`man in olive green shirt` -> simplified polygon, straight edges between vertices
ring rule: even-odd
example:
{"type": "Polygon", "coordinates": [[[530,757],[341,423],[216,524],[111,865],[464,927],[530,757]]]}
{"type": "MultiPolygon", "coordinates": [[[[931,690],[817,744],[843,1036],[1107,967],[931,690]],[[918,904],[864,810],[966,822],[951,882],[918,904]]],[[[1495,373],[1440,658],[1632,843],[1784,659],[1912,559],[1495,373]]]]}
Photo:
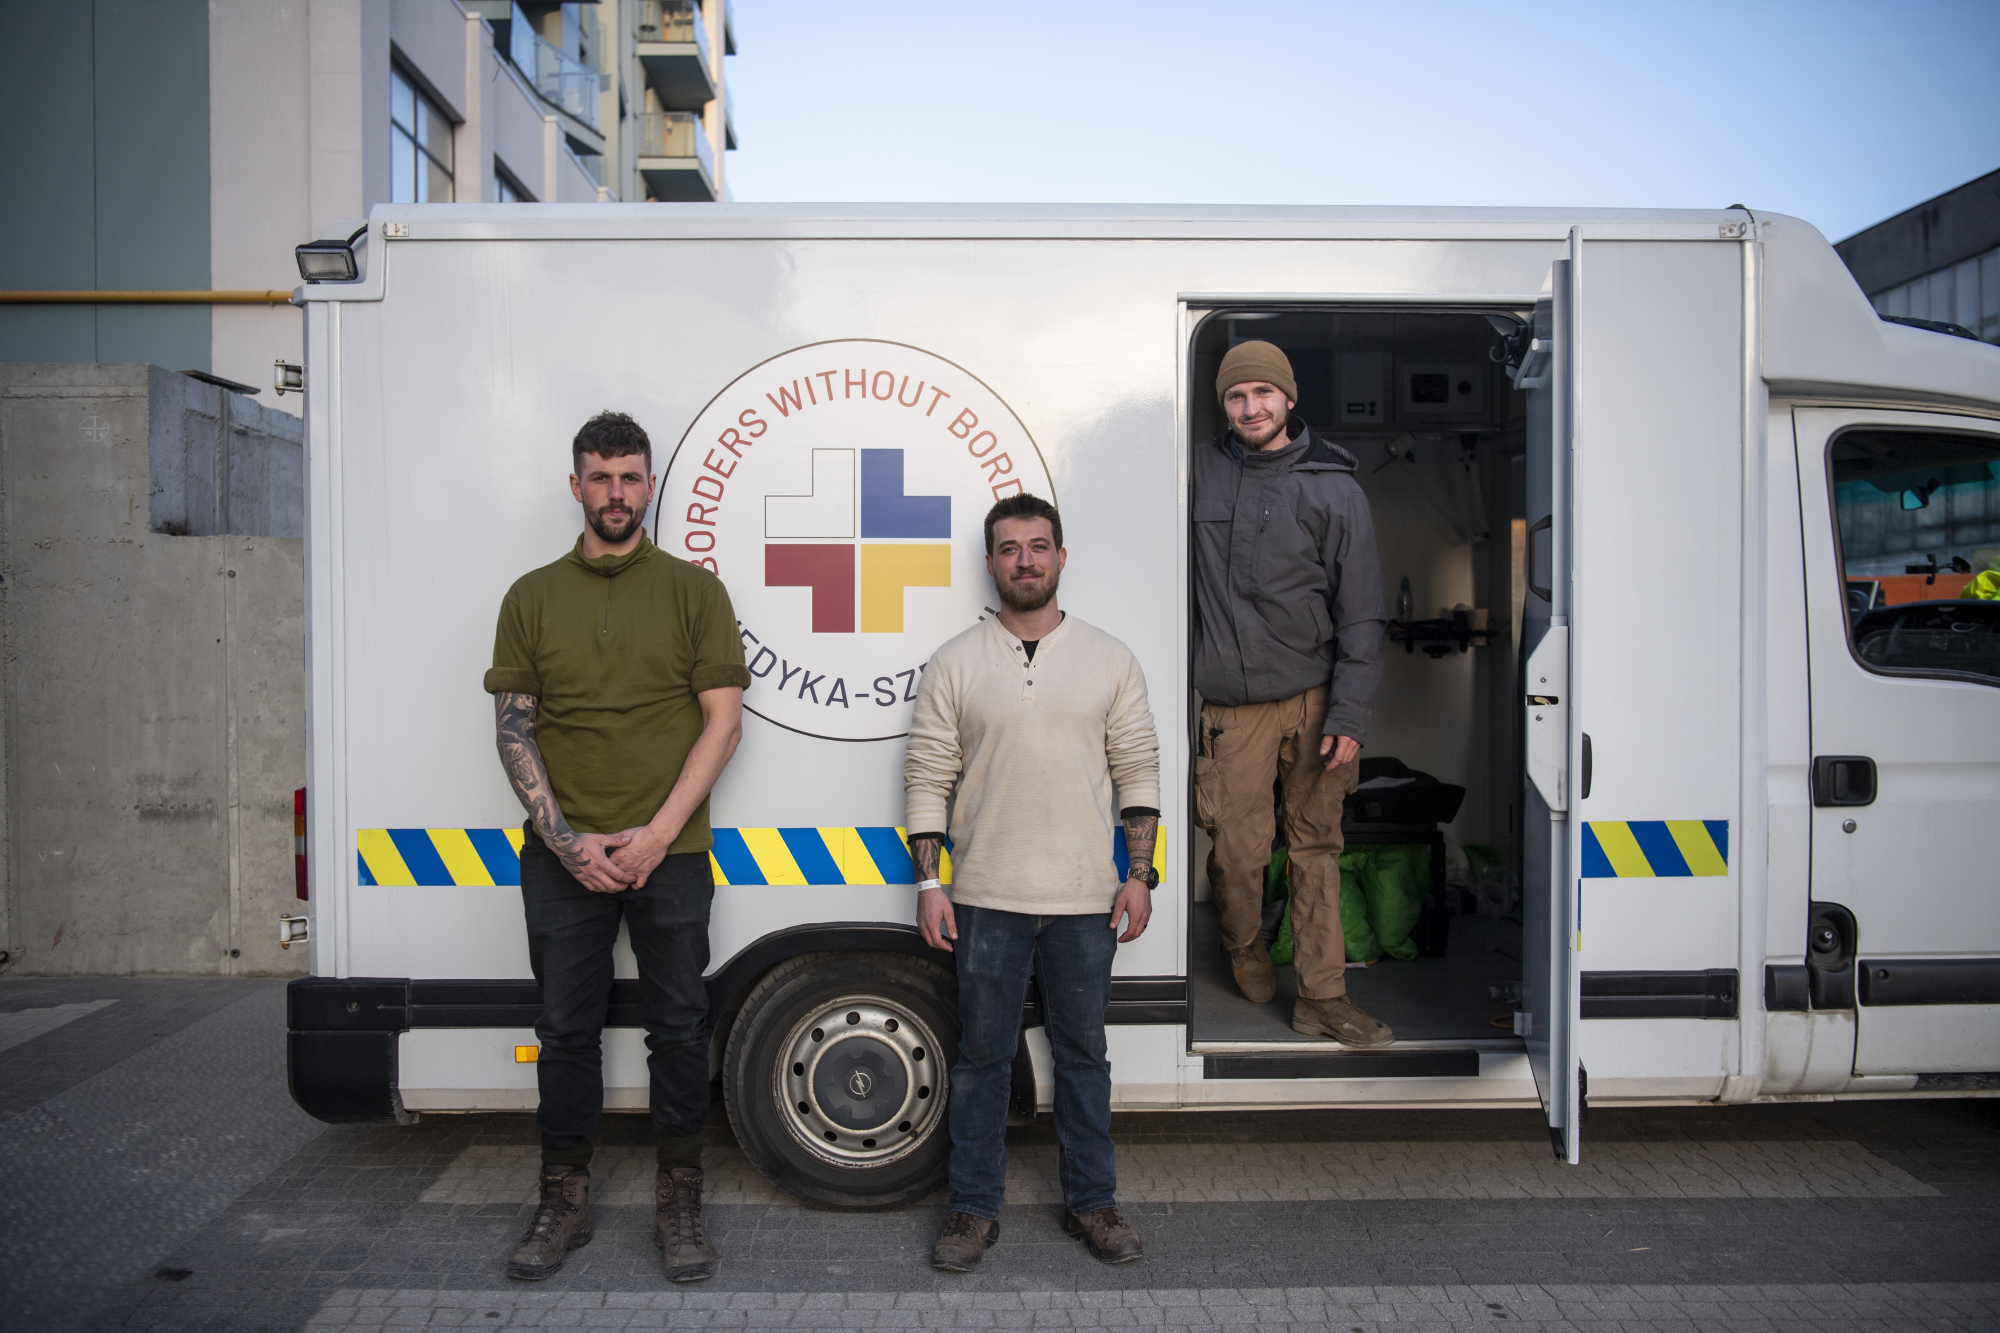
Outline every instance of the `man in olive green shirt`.
{"type": "Polygon", "coordinates": [[[503,599],[486,690],[495,695],[499,750],[512,786],[529,815],[521,858],[521,882],[532,969],[543,991],[537,1068],[543,1153],[541,1205],[507,1265],[509,1277],[547,1278],[591,1235],[587,1173],[603,1105],[601,1037],[613,978],[612,950],[622,921],[638,961],[640,1018],[647,1031],[651,1116],[659,1140],[655,1225],[667,1277],[678,1282],[712,1277],[716,1257],[701,1222],[701,1128],[708,1106],[706,965],[711,898],[709,793],[741,736],[742,695],[750,680],[729,596],[717,577],[654,547],[641,528],[656,488],[648,436],[629,416],[606,411],[586,423],[573,442],[572,496],[584,507],[585,529],[570,554],[519,579],[503,599]]]}

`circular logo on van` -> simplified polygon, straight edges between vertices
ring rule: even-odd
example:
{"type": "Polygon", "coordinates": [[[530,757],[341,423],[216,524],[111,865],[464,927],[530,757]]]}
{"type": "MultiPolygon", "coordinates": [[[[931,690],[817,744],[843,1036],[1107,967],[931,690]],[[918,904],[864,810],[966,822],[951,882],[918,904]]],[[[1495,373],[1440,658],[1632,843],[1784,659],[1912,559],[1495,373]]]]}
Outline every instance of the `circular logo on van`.
{"type": "Polygon", "coordinates": [[[918,348],[857,338],[812,344],[780,354],[744,373],[712,399],[682,438],[666,468],[656,519],[656,544],[717,574],[729,589],[752,678],[744,705],[764,719],[809,735],[840,740],[886,740],[908,734],[917,681],[934,648],[974,623],[996,601],[984,564],[983,517],[995,501],[1023,491],[1056,501],[1051,477],[1026,427],[997,395],[963,368],[918,348]]]}

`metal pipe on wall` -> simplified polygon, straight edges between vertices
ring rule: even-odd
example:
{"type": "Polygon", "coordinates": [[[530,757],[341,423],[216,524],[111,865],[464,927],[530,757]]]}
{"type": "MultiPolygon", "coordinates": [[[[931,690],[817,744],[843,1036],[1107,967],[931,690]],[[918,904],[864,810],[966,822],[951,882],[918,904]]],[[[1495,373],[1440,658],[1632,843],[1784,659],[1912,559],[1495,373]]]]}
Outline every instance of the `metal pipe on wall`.
{"type": "Polygon", "coordinates": [[[181,290],[177,291],[93,290],[0,291],[0,303],[9,304],[263,304],[272,306],[291,303],[292,291],[260,290],[181,290]]]}

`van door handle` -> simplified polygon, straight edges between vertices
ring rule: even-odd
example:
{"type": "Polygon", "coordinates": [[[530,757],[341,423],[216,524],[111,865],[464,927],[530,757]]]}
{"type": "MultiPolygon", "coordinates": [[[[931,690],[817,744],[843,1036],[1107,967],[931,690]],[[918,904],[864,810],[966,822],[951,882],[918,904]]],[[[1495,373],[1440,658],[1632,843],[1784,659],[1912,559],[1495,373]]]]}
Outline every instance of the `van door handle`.
{"type": "Polygon", "coordinates": [[[1877,793],[1877,770],[1873,759],[1863,756],[1818,756],[1813,759],[1812,778],[1813,800],[1815,807],[1853,807],[1872,805],[1877,793]]]}
{"type": "MultiPolygon", "coordinates": [[[[1526,582],[1529,590],[1545,602],[1552,602],[1552,588],[1553,576],[1551,570],[1551,581],[1549,585],[1537,584],[1535,580],[1535,538],[1538,533],[1552,530],[1552,515],[1543,517],[1528,530],[1526,546],[1526,582]]],[[[1553,564],[1553,551],[1551,551],[1551,564],[1553,564]]]]}

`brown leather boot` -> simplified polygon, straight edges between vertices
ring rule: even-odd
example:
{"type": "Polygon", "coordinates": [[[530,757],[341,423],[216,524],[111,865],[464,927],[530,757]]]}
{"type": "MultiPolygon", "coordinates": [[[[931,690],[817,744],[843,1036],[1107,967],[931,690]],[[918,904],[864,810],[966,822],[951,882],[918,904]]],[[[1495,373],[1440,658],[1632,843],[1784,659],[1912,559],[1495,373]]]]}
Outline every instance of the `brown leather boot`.
{"type": "Polygon", "coordinates": [[[697,1168],[678,1167],[656,1173],[656,1242],[661,1250],[663,1270],[669,1281],[684,1283],[705,1280],[714,1276],[717,1253],[706,1235],[701,1212],[701,1196],[704,1180],[703,1172],[697,1168]]]}
{"type": "Polygon", "coordinates": [[[961,1273],[970,1272],[978,1265],[987,1249],[999,1240],[1000,1226],[998,1220],[980,1218],[964,1212],[954,1211],[949,1214],[945,1227],[934,1245],[932,1259],[933,1267],[941,1271],[961,1273]]]}
{"type": "Polygon", "coordinates": [[[1295,1003],[1292,1026],[1294,1030],[1309,1035],[1325,1035],[1347,1046],[1366,1048],[1384,1047],[1393,1043],[1394,1035],[1390,1027],[1366,1014],[1349,997],[1344,996],[1322,1000],[1300,997],[1295,1003]]]}
{"type": "Polygon", "coordinates": [[[581,1167],[545,1166],[542,1171],[540,1202],[527,1231],[510,1256],[506,1268],[507,1277],[537,1282],[555,1274],[563,1266],[568,1252],[587,1244],[592,1237],[589,1207],[589,1172],[581,1167]]]}
{"type": "Polygon", "coordinates": [[[1276,994],[1276,975],[1268,950],[1259,945],[1230,951],[1228,955],[1236,982],[1244,995],[1254,1003],[1262,1004],[1270,1002],[1276,994]]]}
{"type": "Polygon", "coordinates": [[[1134,1229],[1123,1220],[1115,1207],[1105,1207],[1082,1214],[1064,1213],[1063,1226],[1067,1234],[1082,1238],[1093,1257],[1106,1264],[1122,1264],[1143,1258],[1143,1246],[1134,1229]]]}

